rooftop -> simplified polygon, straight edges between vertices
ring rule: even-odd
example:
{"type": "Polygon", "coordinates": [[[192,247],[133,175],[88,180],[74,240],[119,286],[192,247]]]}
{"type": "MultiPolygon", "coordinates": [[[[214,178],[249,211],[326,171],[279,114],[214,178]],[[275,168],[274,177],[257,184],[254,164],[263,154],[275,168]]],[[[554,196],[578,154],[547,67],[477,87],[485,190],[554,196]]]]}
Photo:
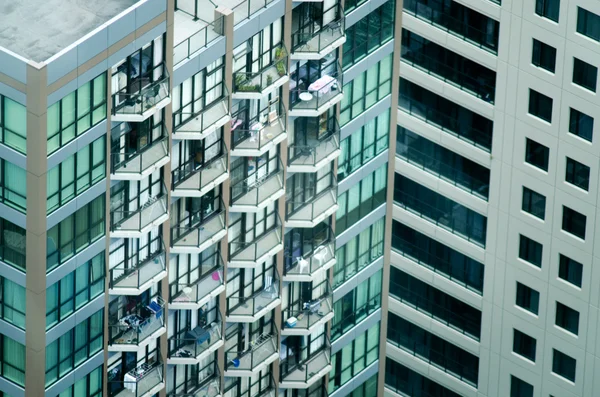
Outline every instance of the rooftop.
{"type": "Polygon", "coordinates": [[[0,0],[0,46],[28,59],[38,62],[45,61],[128,8],[135,4],[139,0],[0,0]]]}

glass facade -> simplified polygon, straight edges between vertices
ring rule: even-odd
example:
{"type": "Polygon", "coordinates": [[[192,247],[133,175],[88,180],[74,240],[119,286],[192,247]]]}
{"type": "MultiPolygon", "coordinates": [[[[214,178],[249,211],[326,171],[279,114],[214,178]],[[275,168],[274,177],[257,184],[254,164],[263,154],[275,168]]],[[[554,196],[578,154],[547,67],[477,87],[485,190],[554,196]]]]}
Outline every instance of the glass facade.
{"type": "Polygon", "coordinates": [[[23,105],[4,96],[0,95],[0,143],[1,143],[21,153],[26,155],[26,138],[27,120],[26,107],[23,105]]]}
{"type": "Polygon", "coordinates": [[[10,338],[0,333],[0,376],[20,386],[24,386],[25,382],[26,358],[25,346],[10,338]]]}
{"type": "Polygon", "coordinates": [[[12,223],[5,219],[0,218],[0,260],[24,272],[26,268],[26,230],[12,223]]]}
{"type": "Polygon", "coordinates": [[[0,202],[5,204],[23,213],[26,213],[26,171],[23,169],[5,160],[0,159],[0,202]]]}
{"type": "Polygon", "coordinates": [[[87,376],[80,379],[57,396],[60,397],[77,397],[81,396],[92,397],[102,397],[103,365],[91,371],[87,376]]]}
{"type": "Polygon", "coordinates": [[[24,287],[10,280],[0,276],[0,318],[7,322],[12,324],[21,329],[25,330],[26,291],[24,287]]]}

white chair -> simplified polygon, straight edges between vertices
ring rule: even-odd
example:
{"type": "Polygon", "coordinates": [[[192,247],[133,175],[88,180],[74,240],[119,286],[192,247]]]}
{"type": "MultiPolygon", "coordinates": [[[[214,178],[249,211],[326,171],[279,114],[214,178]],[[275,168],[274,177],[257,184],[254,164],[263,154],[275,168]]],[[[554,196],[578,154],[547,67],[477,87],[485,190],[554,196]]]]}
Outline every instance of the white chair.
{"type": "Polygon", "coordinates": [[[304,273],[308,273],[309,263],[309,262],[302,257],[297,257],[297,260],[299,268],[299,272],[300,274],[304,273]]]}

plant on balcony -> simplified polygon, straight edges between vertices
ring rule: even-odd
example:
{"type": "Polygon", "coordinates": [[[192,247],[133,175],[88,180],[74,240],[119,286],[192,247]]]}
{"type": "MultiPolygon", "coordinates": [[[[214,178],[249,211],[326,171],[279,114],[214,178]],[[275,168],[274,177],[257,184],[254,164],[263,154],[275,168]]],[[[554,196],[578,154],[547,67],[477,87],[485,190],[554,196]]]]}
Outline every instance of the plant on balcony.
{"type": "Polygon", "coordinates": [[[247,84],[247,82],[245,79],[243,74],[236,74],[235,77],[235,87],[236,91],[243,92],[257,92],[261,89],[260,85],[253,85],[247,84]]]}
{"type": "Polygon", "coordinates": [[[285,65],[285,58],[287,55],[286,50],[282,47],[280,47],[276,49],[275,54],[275,63],[277,71],[279,75],[279,76],[283,76],[286,74],[285,65]]]}
{"type": "Polygon", "coordinates": [[[273,77],[270,75],[268,75],[267,78],[267,86],[270,86],[273,82],[273,77]]]}

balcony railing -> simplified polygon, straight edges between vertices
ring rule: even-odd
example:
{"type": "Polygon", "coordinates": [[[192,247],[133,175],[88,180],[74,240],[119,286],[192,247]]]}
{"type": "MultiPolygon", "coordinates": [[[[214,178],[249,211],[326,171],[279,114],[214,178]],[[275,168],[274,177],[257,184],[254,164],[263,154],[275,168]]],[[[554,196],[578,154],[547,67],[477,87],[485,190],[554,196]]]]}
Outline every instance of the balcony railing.
{"type": "Polygon", "coordinates": [[[255,337],[249,344],[248,348],[243,351],[237,351],[237,345],[225,352],[225,359],[227,371],[248,371],[255,372],[276,359],[278,355],[279,342],[277,329],[273,322],[271,322],[271,330],[255,337]]]}
{"type": "Polygon", "coordinates": [[[286,201],[286,205],[289,211],[286,215],[286,227],[313,227],[324,220],[329,216],[333,214],[338,210],[337,197],[337,184],[334,179],[331,185],[319,193],[305,201],[293,201],[293,197],[289,197],[286,201]]]}
{"type": "MultiPolygon", "coordinates": [[[[273,0],[243,0],[236,5],[232,7],[223,1],[223,5],[230,7],[234,14],[234,25],[237,25],[242,22],[252,17],[253,15],[267,7],[273,0]]],[[[217,5],[221,4],[219,0],[216,0],[217,5]]]]}
{"type": "Polygon", "coordinates": [[[177,332],[177,335],[170,337],[168,343],[169,343],[168,354],[169,364],[184,364],[199,360],[206,357],[209,353],[214,351],[217,347],[223,344],[221,328],[222,323],[218,305],[207,312],[202,312],[199,317],[197,326],[192,329],[188,329],[177,332]]]}
{"type": "Polygon", "coordinates": [[[212,361],[208,364],[198,370],[198,377],[195,379],[191,379],[184,383],[175,386],[175,390],[167,394],[167,397],[216,397],[220,395],[222,387],[221,382],[221,376],[218,365],[216,361],[212,361]]]}
{"type": "MultiPolygon", "coordinates": [[[[230,119],[229,110],[229,93],[225,84],[220,84],[215,87],[205,94],[205,98],[210,97],[217,97],[209,104],[204,106],[199,110],[190,112],[179,110],[173,112],[174,127],[173,128],[173,138],[185,140],[200,140],[205,138],[227,123],[230,119]]],[[[192,104],[193,110],[200,106],[201,101],[197,101],[192,104]]],[[[186,105],[184,109],[189,108],[186,105]]]]}
{"type": "Polygon", "coordinates": [[[164,104],[166,106],[171,97],[170,80],[168,70],[165,64],[161,63],[160,65],[154,67],[143,75],[131,80],[127,86],[113,94],[113,102],[112,121],[142,121],[150,116],[164,104]]]}
{"type": "Polygon", "coordinates": [[[328,336],[324,333],[315,338],[311,338],[311,344],[295,351],[291,354],[287,354],[280,364],[280,385],[283,387],[307,387],[321,378],[331,370],[331,347],[328,336]],[[311,347],[318,343],[322,344],[317,349],[311,347]]]}
{"type": "Polygon", "coordinates": [[[149,229],[153,226],[156,226],[168,219],[167,190],[163,183],[161,191],[158,195],[152,197],[148,197],[147,201],[136,209],[132,210],[117,210],[111,211],[111,230],[114,238],[121,237],[141,237],[145,229],[149,229]]]}
{"type": "Polygon", "coordinates": [[[311,286],[311,293],[312,299],[305,302],[297,301],[293,303],[286,309],[282,311],[283,320],[282,333],[291,335],[298,334],[308,334],[315,326],[323,324],[328,321],[333,317],[333,298],[332,289],[327,279],[315,286],[311,286]]]}
{"type": "Polygon", "coordinates": [[[260,70],[251,72],[239,71],[233,73],[233,78],[234,90],[233,88],[234,97],[241,99],[245,98],[250,99],[254,98],[259,99],[271,92],[286,82],[288,73],[287,71],[288,57],[287,50],[284,45],[280,43],[258,57],[260,70]],[[263,58],[271,60],[266,64],[262,65],[263,58]]]}
{"type": "Polygon", "coordinates": [[[277,212],[275,212],[275,222],[270,226],[261,234],[250,241],[246,241],[245,233],[241,234],[229,243],[229,267],[251,267],[253,268],[263,263],[278,252],[283,249],[283,233],[281,221],[277,212]]]}
{"type": "MultiPolygon", "coordinates": [[[[219,17],[212,22],[201,21],[201,23],[206,25],[185,39],[174,46],[173,53],[173,64],[175,68],[184,61],[191,58],[204,48],[223,35],[224,17],[219,17]]],[[[179,8],[177,9],[188,13],[183,9],[179,8]]]]}
{"type": "Polygon", "coordinates": [[[223,141],[218,141],[204,150],[201,154],[202,158],[197,155],[193,155],[181,165],[172,171],[172,196],[179,197],[201,197],[216,186],[224,182],[228,177],[228,151],[223,141]],[[203,157],[209,153],[211,148],[216,149],[220,147],[220,152],[206,162],[203,157]]]}
{"type": "Polygon", "coordinates": [[[190,275],[185,275],[176,282],[170,285],[170,309],[195,309],[201,306],[224,289],[224,279],[223,275],[224,267],[223,260],[220,252],[215,252],[207,258],[203,258],[202,261],[195,270],[190,271],[190,275]],[[181,282],[189,277],[190,282],[181,282]]]}
{"type": "Polygon", "coordinates": [[[341,5],[338,3],[324,11],[322,17],[331,21],[322,26],[315,28],[313,24],[309,24],[298,32],[292,33],[292,59],[319,59],[344,43],[345,39],[345,20],[344,11],[341,5]]]}
{"type": "MultiPolygon", "coordinates": [[[[277,159],[277,167],[273,169],[270,165],[258,165],[258,169],[253,173],[244,179],[237,182],[230,187],[231,191],[231,211],[257,211],[285,194],[284,193],[283,166],[280,159],[277,159]]],[[[263,159],[259,158],[258,163],[263,159]]]]}
{"type": "Polygon", "coordinates": [[[308,112],[317,113],[313,116],[318,116],[343,98],[343,75],[341,67],[338,62],[335,69],[329,74],[324,73],[318,79],[297,85],[296,81],[290,82],[290,115],[293,116],[303,115],[303,112],[308,112]]]}
{"type": "Polygon", "coordinates": [[[240,102],[244,107],[232,110],[232,126],[231,130],[232,138],[232,155],[260,156],[277,144],[286,138],[287,124],[286,111],[282,101],[278,100],[276,103],[272,103],[257,112],[255,116],[247,120],[245,115],[251,113],[244,102],[240,102]]]}
{"type": "Polygon", "coordinates": [[[160,389],[164,388],[164,365],[159,355],[157,353],[151,360],[140,364],[136,367],[122,376],[116,376],[112,375],[113,370],[108,376],[107,388],[109,397],[149,397],[157,393],[160,389]]]}
{"type": "Polygon", "coordinates": [[[284,281],[310,281],[312,276],[316,275],[320,271],[325,270],[331,267],[335,264],[335,235],[329,226],[315,234],[312,239],[302,241],[301,251],[296,256],[296,252],[293,248],[291,253],[289,246],[286,250],[285,259],[284,281]]]}
{"type": "Polygon", "coordinates": [[[276,268],[273,268],[273,276],[264,276],[261,289],[250,296],[233,296],[241,292],[241,290],[227,297],[227,305],[226,310],[228,322],[234,322],[238,321],[247,322],[254,322],[256,318],[261,316],[280,299],[279,280],[279,276],[276,268]]]}
{"type": "Polygon", "coordinates": [[[162,333],[166,332],[164,320],[164,301],[158,295],[146,306],[139,305],[127,314],[119,318],[115,318],[109,317],[109,323],[108,327],[109,335],[109,350],[114,351],[134,351],[156,339],[162,333]]]}
{"type": "Polygon", "coordinates": [[[111,173],[114,180],[138,180],[148,175],[168,162],[170,153],[169,146],[168,132],[162,122],[159,127],[161,133],[160,138],[153,140],[151,143],[131,152],[115,152],[111,153],[111,173]]]}
{"type": "Polygon", "coordinates": [[[166,251],[162,237],[159,236],[151,240],[143,246],[139,247],[115,266],[110,269],[109,290],[111,294],[132,295],[138,295],[139,294],[161,279],[166,275],[166,251]]]}
{"type": "Polygon", "coordinates": [[[226,235],[225,205],[220,197],[218,200],[213,200],[213,205],[217,204],[215,208],[203,209],[191,214],[182,223],[171,228],[171,253],[199,253],[215,243],[226,235]]]}
{"type": "Polygon", "coordinates": [[[322,136],[314,139],[308,139],[308,144],[297,143],[291,144],[288,148],[288,171],[293,172],[315,172],[323,166],[329,163],[341,154],[339,136],[340,132],[338,124],[335,119],[331,119],[332,121],[327,123],[332,125],[322,136]]]}

